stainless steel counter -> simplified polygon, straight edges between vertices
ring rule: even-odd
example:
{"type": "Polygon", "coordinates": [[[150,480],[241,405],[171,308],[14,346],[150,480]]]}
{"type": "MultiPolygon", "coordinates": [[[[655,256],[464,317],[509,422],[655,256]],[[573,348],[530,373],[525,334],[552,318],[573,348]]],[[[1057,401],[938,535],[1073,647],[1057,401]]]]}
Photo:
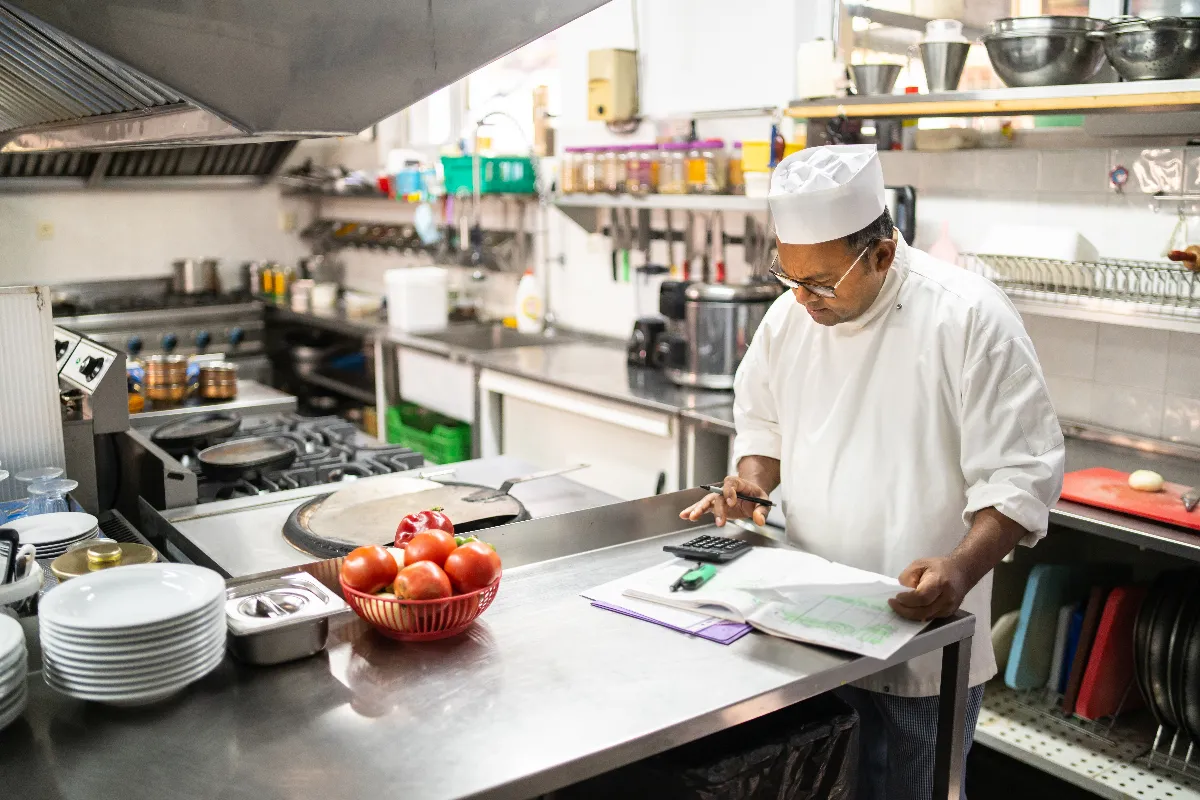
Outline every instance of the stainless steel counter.
{"type": "Polygon", "coordinates": [[[687,420],[699,424],[701,428],[732,436],[736,433],[734,424],[732,399],[727,399],[726,403],[719,405],[714,405],[696,409],[685,409],[681,411],[681,416],[687,420]]]}
{"type": "Polygon", "coordinates": [[[387,322],[377,314],[366,317],[353,317],[346,315],[340,307],[323,312],[295,312],[285,305],[264,301],[264,313],[268,322],[275,321],[298,323],[309,325],[345,335],[369,338],[382,337],[388,330],[387,322]]]}
{"type": "Polygon", "coordinates": [[[238,396],[230,401],[204,401],[195,396],[177,407],[152,410],[130,415],[130,426],[140,430],[150,430],[166,423],[192,415],[209,412],[252,414],[296,411],[297,398],[253,380],[238,379],[238,396]]]}
{"type": "Polygon", "coordinates": [[[886,663],[754,634],[726,647],[594,608],[578,592],[663,561],[661,547],[705,529],[679,530],[678,496],[666,496],[508,526],[510,533],[580,548],[626,538],[624,543],[506,570],[496,603],[466,634],[447,641],[404,645],[381,637],[356,620],[333,631],[327,653],[287,665],[262,669],[227,663],[172,701],[142,709],[116,709],[75,701],[49,690],[36,672],[29,677],[30,705],[23,718],[0,733],[0,767],[5,795],[24,800],[119,797],[125,800],[199,797],[256,800],[401,796],[412,799],[521,798],[544,793],[798,702],[914,656],[946,647],[941,752],[940,797],[958,796],[956,784],[961,725],[972,618],[964,614],[926,630],[886,663]],[[672,517],[674,534],[645,538],[672,517]]]}
{"type": "MultiPolygon", "coordinates": [[[[331,484],[218,502],[152,513],[143,508],[142,523],[149,535],[163,535],[190,560],[221,572],[225,577],[234,577],[309,563],[317,558],[292,547],[281,534],[285,521],[296,507],[314,496],[331,492],[331,484]]],[[[512,495],[521,501],[534,519],[619,502],[618,498],[563,477],[554,477],[518,484],[512,488],[512,495]]],[[[507,479],[537,471],[538,467],[511,457],[501,456],[446,465],[456,470],[449,480],[499,487],[507,479]]],[[[417,475],[442,469],[438,466],[400,474],[417,475]]]]}
{"type": "Polygon", "coordinates": [[[731,396],[729,392],[696,390],[677,386],[656,369],[628,366],[625,347],[619,344],[569,343],[548,347],[523,347],[482,354],[473,359],[478,366],[570,390],[676,415],[683,410],[731,403],[731,396]]]}

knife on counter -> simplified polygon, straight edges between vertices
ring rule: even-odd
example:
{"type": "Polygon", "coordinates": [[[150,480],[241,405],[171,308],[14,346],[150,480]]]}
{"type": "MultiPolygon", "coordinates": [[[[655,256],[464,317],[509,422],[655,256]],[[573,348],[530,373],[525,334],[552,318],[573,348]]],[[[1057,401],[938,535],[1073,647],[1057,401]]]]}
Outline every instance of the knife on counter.
{"type": "Polygon", "coordinates": [[[1181,498],[1184,507],[1187,512],[1192,512],[1200,502],[1200,491],[1193,489],[1189,489],[1181,498]]]}

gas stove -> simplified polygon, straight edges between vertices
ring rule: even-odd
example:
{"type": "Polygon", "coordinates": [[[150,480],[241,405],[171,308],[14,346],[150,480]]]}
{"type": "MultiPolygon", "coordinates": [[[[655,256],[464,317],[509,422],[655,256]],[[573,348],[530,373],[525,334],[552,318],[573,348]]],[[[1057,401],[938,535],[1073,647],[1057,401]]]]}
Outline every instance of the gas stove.
{"type": "Polygon", "coordinates": [[[360,478],[407,471],[421,467],[425,463],[422,454],[401,446],[380,443],[338,416],[306,417],[292,413],[283,413],[245,417],[234,435],[206,441],[205,446],[224,442],[265,436],[287,439],[295,445],[298,453],[296,460],[286,469],[274,471],[248,472],[235,481],[214,480],[205,476],[197,460],[199,449],[176,455],[182,465],[192,470],[197,475],[197,500],[200,504],[353,480],[360,478]]]}

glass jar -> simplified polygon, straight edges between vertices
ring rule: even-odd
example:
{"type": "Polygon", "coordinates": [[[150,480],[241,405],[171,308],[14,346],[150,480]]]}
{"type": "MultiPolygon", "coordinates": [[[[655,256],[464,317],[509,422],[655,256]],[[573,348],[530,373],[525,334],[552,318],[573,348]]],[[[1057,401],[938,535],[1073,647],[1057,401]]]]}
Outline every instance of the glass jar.
{"type": "Polygon", "coordinates": [[[562,194],[571,194],[579,191],[579,148],[567,147],[564,151],[560,167],[560,189],[562,194]]]}
{"type": "Polygon", "coordinates": [[[600,179],[598,157],[602,148],[589,147],[581,148],[580,159],[580,177],[579,186],[580,190],[586,193],[596,193],[600,191],[601,183],[600,179]]]}
{"type": "Polygon", "coordinates": [[[734,141],[732,147],[732,151],[728,163],[728,190],[730,194],[739,195],[745,195],[745,184],[742,157],[742,145],[741,141],[734,141]]]}
{"type": "Polygon", "coordinates": [[[624,190],[626,161],[625,163],[626,148],[613,147],[605,149],[602,162],[602,190],[609,193],[619,193],[624,190]]]}
{"type": "Polygon", "coordinates": [[[684,194],[688,193],[687,172],[687,155],[690,147],[689,143],[666,143],[661,146],[661,158],[659,162],[658,193],[663,194],[684,194]]]}
{"type": "Polygon", "coordinates": [[[725,191],[727,177],[723,141],[715,139],[695,142],[688,151],[686,160],[687,192],[697,194],[717,194],[725,191]]]}
{"type": "Polygon", "coordinates": [[[626,189],[629,194],[644,195],[653,193],[657,191],[659,167],[659,146],[656,144],[640,145],[630,149],[629,158],[627,162],[627,170],[626,189]]]}

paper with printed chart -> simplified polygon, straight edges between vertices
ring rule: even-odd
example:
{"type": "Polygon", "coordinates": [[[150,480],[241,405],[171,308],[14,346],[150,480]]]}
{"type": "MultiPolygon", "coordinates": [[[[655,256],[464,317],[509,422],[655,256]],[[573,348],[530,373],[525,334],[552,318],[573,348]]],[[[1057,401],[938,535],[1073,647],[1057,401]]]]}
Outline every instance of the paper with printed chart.
{"type": "Polygon", "coordinates": [[[735,561],[717,566],[717,575],[698,590],[670,592],[670,586],[694,563],[679,558],[632,575],[623,581],[622,595],[748,624],[768,634],[882,659],[889,657],[924,628],[924,623],[906,620],[893,613],[886,601],[904,589],[893,579],[791,549],[757,547],[735,561]]]}

